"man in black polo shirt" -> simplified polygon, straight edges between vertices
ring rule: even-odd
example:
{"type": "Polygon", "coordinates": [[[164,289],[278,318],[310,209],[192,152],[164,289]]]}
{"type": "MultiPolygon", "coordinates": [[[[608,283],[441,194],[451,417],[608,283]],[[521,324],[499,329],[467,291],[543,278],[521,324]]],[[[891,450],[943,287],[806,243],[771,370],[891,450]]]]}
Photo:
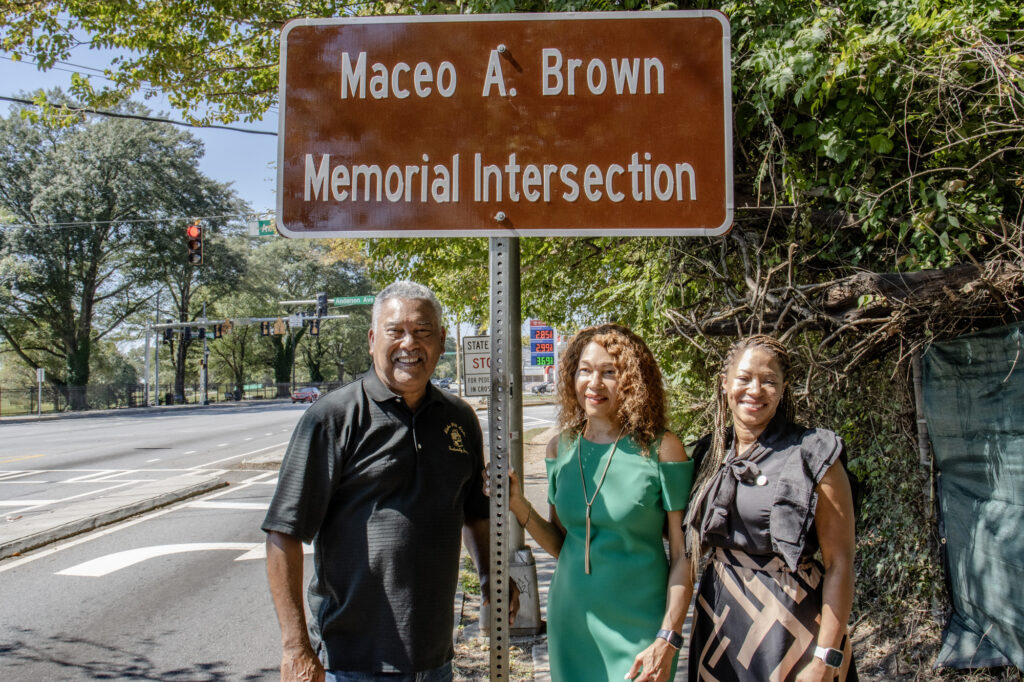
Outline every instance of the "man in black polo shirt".
{"type": "Polygon", "coordinates": [[[440,305],[430,289],[411,282],[398,282],[376,295],[369,341],[374,366],[363,377],[313,403],[297,425],[282,464],[277,489],[262,527],[267,533],[267,565],[270,587],[282,632],[282,679],[325,679],[341,682],[375,679],[416,682],[445,682],[452,679],[453,606],[462,538],[476,562],[486,598],[488,583],[489,506],[482,490],[482,434],[475,413],[467,404],[428,382],[445,344],[440,305]],[[307,591],[312,619],[307,632],[302,598],[302,542],[314,544],[315,572],[307,591]]]}

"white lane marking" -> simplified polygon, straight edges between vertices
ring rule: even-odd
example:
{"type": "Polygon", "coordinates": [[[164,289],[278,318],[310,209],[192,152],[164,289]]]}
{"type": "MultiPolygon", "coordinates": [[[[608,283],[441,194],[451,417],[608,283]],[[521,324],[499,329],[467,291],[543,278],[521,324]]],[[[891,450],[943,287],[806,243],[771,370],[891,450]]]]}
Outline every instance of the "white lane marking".
{"type": "Polygon", "coordinates": [[[275,435],[271,432],[268,432],[263,435],[265,436],[271,436],[275,435]]]}
{"type": "MultiPolygon", "coordinates": [[[[124,470],[112,471],[105,475],[91,479],[89,482],[97,482],[118,481],[123,480],[119,477],[129,474],[140,474],[145,475],[144,471],[135,469],[133,470],[124,470]]],[[[136,479],[131,482],[138,482],[136,479]]]]}
{"type": "Polygon", "coordinates": [[[149,463],[154,463],[160,461],[160,459],[159,458],[155,458],[146,461],[147,465],[149,463]]]}
{"type": "Polygon", "coordinates": [[[200,551],[223,550],[250,552],[257,546],[252,543],[184,543],[182,544],[160,545],[132,549],[100,557],[57,572],[56,575],[91,577],[101,577],[153,558],[174,554],[200,551]]]}
{"type": "Polygon", "coordinates": [[[16,507],[38,505],[45,505],[54,503],[57,500],[44,500],[22,499],[20,500],[14,500],[8,501],[4,500],[0,500],[0,506],[9,507],[16,507]]]}
{"type": "Polygon", "coordinates": [[[235,459],[252,455],[268,450],[285,446],[288,442],[282,442],[273,445],[264,447],[259,449],[244,453],[216,460],[192,467],[189,469],[205,469],[214,465],[217,464],[235,459]]]}
{"type": "Polygon", "coordinates": [[[228,445],[230,443],[220,443],[222,444],[218,444],[217,447],[224,447],[228,445]]]}
{"type": "Polygon", "coordinates": [[[194,454],[198,451],[192,450],[191,451],[187,451],[184,453],[182,454],[187,455],[194,454]]]}
{"type": "MultiPolygon", "coordinates": [[[[47,549],[13,560],[5,560],[0,563],[0,573],[13,569],[70,548],[92,541],[184,508],[188,503],[184,501],[128,520],[114,524],[107,528],[86,534],[73,540],[69,540],[47,549]]],[[[208,500],[232,492],[236,492],[257,483],[270,476],[276,476],[276,472],[263,472],[242,481],[238,484],[206,496],[208,500]]]]}
{"type": "Polygon", "coordinates": [[[246,442],[253,440],[253,437],[248,437],[243,440],[246,442]]]}
{"type": "Polygon", "coordinates": [[[37,471],[19,471],[15,470],[17,471],[12,471],[0,473],[0,481],[4,481],[20,477],[28,476],[39,472],[37,471]]]}
{"type": "Polygon", "coordinates": [[[84,482],[96,478],[108,475],[116,470],[98,470],[91,473],[67,479],[65,483],[78,482],[84,482]]]}
{"type": "Polygon", "coordinates": [[[187,504],[188,508],[211,509],[257,510],[265,510],[269,509],[269,502],[265,503],[249,502],[230,502],[208,501],[198,501],[187,504]]]}
{"type": "Polygon", "coordinates": [[[28,480],[22,479],[16,481],[0,480],[0,484],[19,484],[17,485],[26,484],[46,484],[53,483],[53,481],[43,480],[36,480],[30,479],[28,480]]]}

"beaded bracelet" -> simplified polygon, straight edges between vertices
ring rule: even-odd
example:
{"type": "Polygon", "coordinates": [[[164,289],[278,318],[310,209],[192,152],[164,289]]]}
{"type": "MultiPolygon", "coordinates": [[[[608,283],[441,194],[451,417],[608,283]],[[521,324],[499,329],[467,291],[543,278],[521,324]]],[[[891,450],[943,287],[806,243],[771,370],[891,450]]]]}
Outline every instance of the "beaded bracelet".
{"type": "Polygon", "coordinates": [[[530,505],[528,514],[527,518],[525,522],[521,524],[523,529],[526,529],[534,513],[534,509],[532,505],[530,505]]]}

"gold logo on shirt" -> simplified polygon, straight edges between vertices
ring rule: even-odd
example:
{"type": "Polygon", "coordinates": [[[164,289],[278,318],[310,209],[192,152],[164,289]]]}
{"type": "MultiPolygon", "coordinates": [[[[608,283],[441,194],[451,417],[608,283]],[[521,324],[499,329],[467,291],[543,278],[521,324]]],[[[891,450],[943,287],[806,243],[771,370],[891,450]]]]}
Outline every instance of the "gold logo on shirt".
{"type": "Polygon", "coordinates": [[[465,447],[466,436],[465,431],[461,426],[451,421],[444,429],[444,433],[448,436],[450,441],[449,446],[449,451],[465,454],[469,454],[465,447]]]}

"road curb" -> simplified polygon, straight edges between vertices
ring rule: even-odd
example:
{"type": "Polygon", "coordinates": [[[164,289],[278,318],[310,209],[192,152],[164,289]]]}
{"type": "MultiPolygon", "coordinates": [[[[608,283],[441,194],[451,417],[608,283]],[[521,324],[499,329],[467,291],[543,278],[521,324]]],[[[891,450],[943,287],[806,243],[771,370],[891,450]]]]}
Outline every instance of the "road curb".
{"type": "Polygon", "coordinates": [[[0,544],[0,561],[20,554],[97,528],[115,523],[134,516],[227,486],[229,482],[221,478],[203,482],[141,500],[113,509],[102,512],[0,544]]]}

